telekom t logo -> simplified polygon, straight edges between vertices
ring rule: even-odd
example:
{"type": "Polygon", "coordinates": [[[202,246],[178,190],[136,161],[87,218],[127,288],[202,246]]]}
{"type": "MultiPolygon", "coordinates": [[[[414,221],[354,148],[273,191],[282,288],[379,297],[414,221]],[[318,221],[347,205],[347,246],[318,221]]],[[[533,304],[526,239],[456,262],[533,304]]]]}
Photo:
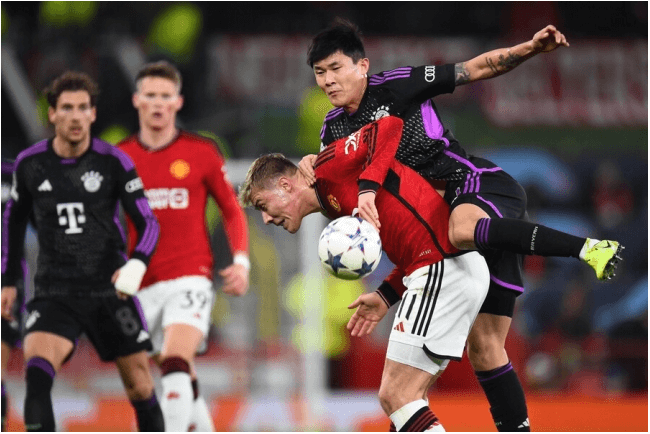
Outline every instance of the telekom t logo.
{"type": "Polygon", "coordinates": [[[69,226],[65,231],[66,234],[71,234],[82,233],[83,229],[78,226],[78,224],[82,224],[86,222],[83,203],[65,203],[61,204],[57,204],[57,213],[59,216],[59,224],[62,226],[69,226]],[[78,214],[74,212],[78,210],[78,214]]]}

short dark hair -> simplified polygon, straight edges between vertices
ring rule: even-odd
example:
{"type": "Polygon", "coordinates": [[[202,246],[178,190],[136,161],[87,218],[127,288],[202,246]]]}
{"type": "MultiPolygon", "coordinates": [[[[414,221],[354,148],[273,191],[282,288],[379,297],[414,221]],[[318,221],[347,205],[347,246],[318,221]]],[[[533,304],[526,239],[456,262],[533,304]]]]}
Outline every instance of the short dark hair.
{"type": "Polygon", "coordinates": [[[316,35],[313,39],[308,51],[308,56],[307,63],[311,68],[316,63],[339,51],[352,59],[354,63],[366,57],[365,50],[361,37],[361,33],[357,26],[351,22],[338,16],[329,27],[316,35]]]}
{"type": "Polygon", "coordinates": [[[255,160],[250,167],[248,171],[245,179],[239,189],[239,201],[241,205],[245,207],[251,205],[253,189],[263,189],[268,188],[270,182],[278,178],[283,175],[293,176],[298,171],[298,167],[290,160],[280,153],[274,153],[265,155],[255,160]]]}
{"type": "Polygon", "coordinates": [[[48,87],[44,91],[49,107],[56,108],[59,97],[63,91],[87,91],[90,97],[90,103],[92,107],[96,106],[99,89],[97,84],[92,80],[88,74],[82,72],[72,71],[66,71],[58,77],[54,79],[48,87]]]}
{"type": "Polygon", "coordinates": [[[165,60],[146,64],[138,73],[135,80],[137,86],[140,81],[141,80],[146,77],[162,77],[170,80],[178,87],[179,93],[182,86],[182,78],[180,72],[175,66],[165,60]]]}

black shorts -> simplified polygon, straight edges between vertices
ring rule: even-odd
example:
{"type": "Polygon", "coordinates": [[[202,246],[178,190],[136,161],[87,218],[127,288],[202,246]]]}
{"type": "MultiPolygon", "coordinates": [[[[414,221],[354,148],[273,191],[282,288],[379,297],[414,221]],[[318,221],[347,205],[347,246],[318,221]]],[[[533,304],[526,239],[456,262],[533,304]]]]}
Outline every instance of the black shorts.
{"type": "Polygon", "coordinates": [[[82,333],[86,334],[103,361],[112,361],[118,357],[130,355],[142,351],[152,351],[152,346],[144,317],[139,303],[135,297],[130,297],[126,300],[120,300],[117,295],[106,297],[45,297],[33,299],[27,306],[26,334],[37,331],[49,332],[64,337],[75,344],[82,333]]]}
{"type": "MultiPolygon", "coordinates": [[[[481,208],[492,218],[502,218],[527,219],[526,207],[527,201],[525,190],[517,181],[490,161],[477,157],[472,156],[468,159],[476,168],[468,174],[464,180],[448,182],[446,186],[445,199],[450,205],[451,210],[463,203],[470,203],[481,208]]],[[[480,312],[512,317],[515,298],[523,292],[523,278],[522,274],[523,256],[515,253],[501,250],[490,250],[481,252],[485,257],[490,273],[490,284],[488,296],[480,312]]]]}

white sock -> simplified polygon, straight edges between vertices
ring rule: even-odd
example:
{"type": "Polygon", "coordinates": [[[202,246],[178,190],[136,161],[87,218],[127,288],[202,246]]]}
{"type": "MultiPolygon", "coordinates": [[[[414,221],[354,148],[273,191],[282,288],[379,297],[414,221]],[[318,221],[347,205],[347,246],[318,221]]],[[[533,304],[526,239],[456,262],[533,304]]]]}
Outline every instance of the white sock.
{"type": "Polygon", "coordinates": [[[160,402],[165,424],[165,431],[170,432],[187,432],[190,424],[190,419],[192,415],[193,397],[193,393],[190,375],[185,372],[173,372],[163,376],[161,381],[163,390],[161,402],[160,402]]]}
{"type": "Polygon", "coordinates": [[[412,416],[418,411],[424,407],[428,407],[427,402],[422,399],[413,401],[405,405],[391,414],[389,417],[395,426],[397,431],[399,432],[412,416]]]}
{"type": "Polygon", "coordinates": [[[193,409],[191,419],[191,425],[194,425],[194,431],[199,432],[214,432],[215,428],[213,422],[208,406],[204,398],[200,394],[197,399],[193,403],[193,409]]]}
{"type": "Polygon", "coordinates": [[[585,255],[587,250],[592,247],[599,242],[600,242],[600,240],[594,239],[589,239],[589,237],[583,246],[579,254],[579,258],[582,260],[585,260],[585,255]]]}

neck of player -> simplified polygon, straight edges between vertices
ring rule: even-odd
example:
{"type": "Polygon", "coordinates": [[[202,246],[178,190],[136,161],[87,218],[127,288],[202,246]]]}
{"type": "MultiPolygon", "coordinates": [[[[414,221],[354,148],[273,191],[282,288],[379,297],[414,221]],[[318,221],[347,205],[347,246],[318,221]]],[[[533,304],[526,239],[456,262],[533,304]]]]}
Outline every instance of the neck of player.
{"type": "Polygon", "coordinates": [[[170,143],[175,138],[178,133],[178,128],[173,124],[166,128],[159,129],[143,127],[142,123],[140,127],[139,138],[141,142],[151,148],[156,149],[163,147],[170,143]]]}
{"type": "Polygon", "coordinates": [[[59,136],[55,136],[53,143],[53,147],[54,151],[59,157],[66,158],[77,158],[84,154],[88,150],[90,146],[90,141],[91,139],[89,135],[84,139],[78,142],[71,142],[66,140],[59,136]]]}

